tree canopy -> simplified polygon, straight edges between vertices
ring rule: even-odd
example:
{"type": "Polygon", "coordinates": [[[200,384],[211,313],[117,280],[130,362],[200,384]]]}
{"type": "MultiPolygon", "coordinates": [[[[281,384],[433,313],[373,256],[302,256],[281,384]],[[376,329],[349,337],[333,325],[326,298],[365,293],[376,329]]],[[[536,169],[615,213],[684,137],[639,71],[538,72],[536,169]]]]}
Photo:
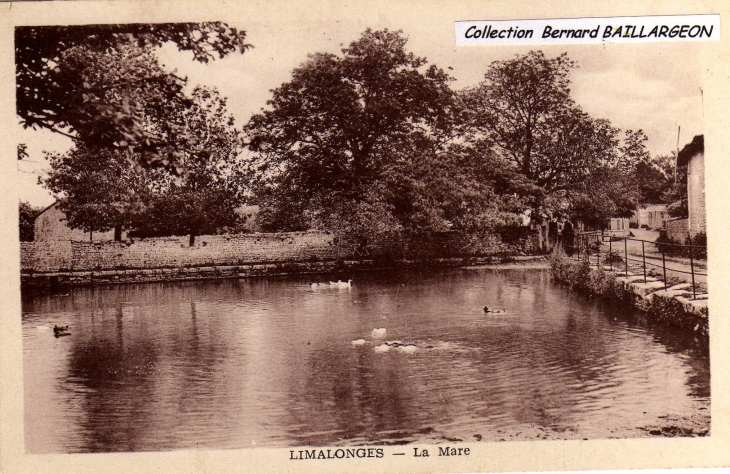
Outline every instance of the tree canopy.
{"type": "Polygon", "coordinates": [[[96,148],[111,148],[124,151],[129,160],[144,166],[166,166],[180,173],[184,171],[179,165],[170,138],[180,133],[166,121],[171,104],[188,100],[183,91],[185,80],[163,69],[154,53],[154,48],[171,41],[181,50],[192,52],[194,60],[205,62],[236,52],[242,53],[251,47],[245,41],[246,33],[219,22],[197,23],[16,27],[15,32],[16,76],[16,109],[22,125],[27,128],[45,128],[68,136],[96,148]]]}
{"type": "Polygon", "coordinates": [[[19,204],[19,237],[21,242],[30,241],[34,241],[34,226],[36,217],[42,212],[43,208],[39,208],[32,206],[28,201],[21,201],[19,204]]]}
{"type": "Polygon", "coordinates": [[[634,175],[638,166],[648,163],[650,158],[645,145],[647,139],[642,130],[622,132],[607,120],[591,117],[574,102],[570,94],[570,71],[577,66],[565,53],[550,59],[542,51],[532,51],[516,58],[492,63],[480,84],[462,91],[459,101],[463,111],[465,141],[473,146],[477,144],[492,150],[508,162],[528,180],[544,191],[547,206],[599,227],[605,225],[609,218],[629,214],[639,201],[638,184],[634,175]],[[601,182],[610,177],[611,183],[601,182]]]}
{"type": "Polygon", "coordinates": [[[387,174],[403,160],[413,159],[427,149],[433,152],[442,145],[449,128],[448,111],[454,97],[449,85],[451,79],[445,72],[405,49],[407,40],[400,31],[373,31],[368,29],[338,55],[319,53],[311,55],[307,61],[293,71],[291,80],[274,90],[267,109],[252,117],[246,128],[250,147],[258,156],[253,172],[260,181],[259,193],[270,228],[289,229],[308,224],[309,218],[301,218],[305,214],[321,220],[329,220],[335,210],[345,208],[353,209],[361,205],[376,206],[382,211],[397,208],[397,204],[383,195],[373,196],[388,178],[387,174]],[[409,157],[396,153],[399,149],[413,151],[409,157]]]}
{"type": "Polygon", "coordinates": [[[550,187],[554,179],[551,159],[556,159],[556,147],[565,148],[591,125],[570,98],[570,71],[575,65],[564,53],[555,58],[549,59],[540,51],[531,51],[527,55],[504,61],[494,61],[485,74],[484,82],[462,92],[462,98],[465,110],[465,121],[472,141],[485,140],[497,146],[506,158],[514,163],[526,177],[536,182],[542,180],[544,185],[550,187]]]}
{"type": "Polygon", "coordinates": [[[570,97],[570,71],[577,65],[564,54],[550,59],[538,50],[490,65],[481,84],[456,93],[450,88],[451,76],[406,50],[407,41],[401,32],[367,30],[339,55],[315,54],[292,72],[292,79],[273,91],[267,108],[253,117],[245,128],[255,159],[250,171],[258,183],[256,194],[262,206],[262,221],[267,230],[297,230],[315,226],[352,235],[399,233],[422,236],[447,231],[475,235],[514,225],[515,216],[528,207],[548,206],[600,227],[611,217],[630,213],[640,199],[635,171],[649,159],[642,130],[622,132],[607,120],[594,118],[582,110],[570,97]]]}
{"type": "MultiPolygon", "coordinates": [[[[216,91],[198,87],[190,95],[185,92],[185,79],[165,70],[154,49],[170,41],[202,62],[249,49],[244,33],[220,23],[102,26],[58,28],[24,27],[16,29],[18,112],[25,127],[44,127],[74,138],[75,148],[67,154],[50,156],[53,170],[44,184],[58,196],[72,226],[89,231],[124,227],[139,236],[211,233],[235,225],[235,208],[245,202],[261,206],[257,221],[267,232],[323,228],[360,245],[393,237],[413,243],[447,234],[458,249],[479,252],[499,235],[503,241],[521,237],[517,216],[527,208],[548,208],[600,227],[611,217],[629,215],[639,202],[667,198],[671,190],[653,183],[656,176],[666,176],[647,151],[644,131],[620,131],[607,120],[590,116],[571,99],[570,72],[577,66],[565,53],[551,59],[539,50],[490,65],[479,85],[455,92],[450,74],[408,50],[408,38],[400,31],[368,29],[337,54],[314,53],[292,71],[291,79],[274,89],[268,103],[239,132],[216,91]],[[251,153],[248,161],[238,159],[244,145],[251,153]]],[[[24,158],[25,148],[18,147],[18,158],[24,158]]]]}

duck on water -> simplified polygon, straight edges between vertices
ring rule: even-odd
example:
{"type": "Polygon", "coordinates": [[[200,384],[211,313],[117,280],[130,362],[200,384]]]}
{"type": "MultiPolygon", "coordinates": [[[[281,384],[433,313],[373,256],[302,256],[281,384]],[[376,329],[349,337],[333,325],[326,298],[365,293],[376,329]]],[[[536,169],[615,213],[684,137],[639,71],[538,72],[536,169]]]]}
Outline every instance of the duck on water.
{"type": "Polygon", "coordinates": [[[63,326],[54,325],[53,329],[54,333],[54,336],[58,338],[58,337],[67,336],[71,334],[69,330],[69,325],[63,326]]]}
{"type": "Polygon", "coordinates": [[[348,281],[344,282],[340,280],[336,282],[330,281],[329,283],[325,283],[311,282],[310,285],[311,288],[314,289],[326,287],[337,288],[351,288],[352,284],[352,280],[350,278],[348,281]]]}

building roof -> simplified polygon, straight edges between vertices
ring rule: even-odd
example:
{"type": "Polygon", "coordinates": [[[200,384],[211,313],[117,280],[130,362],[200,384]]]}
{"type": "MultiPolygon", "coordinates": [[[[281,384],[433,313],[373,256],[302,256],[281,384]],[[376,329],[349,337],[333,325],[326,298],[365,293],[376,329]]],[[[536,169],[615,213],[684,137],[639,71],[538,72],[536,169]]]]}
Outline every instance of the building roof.
{"type": "Polygon", "coordinates": [[[42,214],[44,213],[58,204],[60,202],[57,200],[50,205],[45,208],[37,214],[36,219],[42,214]]]}
{"type": "Polygon", "coordinates": [[[696,135],[691,142],[684,146],[684,147],[679,153],[677,157],[677,166],[686,166],[691,158],[696,155],[700,153],[704,153],[704,135],[696,135]]]}
{"type": "Polygon", "coordinates": [[[648,204],[641,206],[640,210],[653,211],[666,211],[667,209],[667,205],[665,204],[648,204]]]}

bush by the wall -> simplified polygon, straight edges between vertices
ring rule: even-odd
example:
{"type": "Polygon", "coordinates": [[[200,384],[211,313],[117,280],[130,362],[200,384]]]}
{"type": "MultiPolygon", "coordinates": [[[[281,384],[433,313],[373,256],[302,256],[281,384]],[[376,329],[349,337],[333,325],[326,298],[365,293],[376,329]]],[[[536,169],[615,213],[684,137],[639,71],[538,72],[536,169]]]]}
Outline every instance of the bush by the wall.
{"type": "Polygon", "coordinates": [[[614,299],[624,299],[625,297],[614,276],[600,268],[591,268],[587,259],[572,259],[567,256],[562,249],[556,248],[551,257],[551,272],[554,278],[559,281],[566,284],[573,289],[595,295],[607,297],[614,299]]]}
{"type": "Polygon", "coordinates": [[[707,259],[707,238],[706,233],[700,232],[693,237],[689,237],[683,242],[679,242],[673,239],[669,238],[665,231],[661,231],[659,236],[656,241],[657,250],[668,255],[689,258],[691,256],[697,259],[707,259]],[[677,244],[684,245],[692,245],[697,247],[692,249],[690,254],[690,248],[677,246],[677,244]]]}

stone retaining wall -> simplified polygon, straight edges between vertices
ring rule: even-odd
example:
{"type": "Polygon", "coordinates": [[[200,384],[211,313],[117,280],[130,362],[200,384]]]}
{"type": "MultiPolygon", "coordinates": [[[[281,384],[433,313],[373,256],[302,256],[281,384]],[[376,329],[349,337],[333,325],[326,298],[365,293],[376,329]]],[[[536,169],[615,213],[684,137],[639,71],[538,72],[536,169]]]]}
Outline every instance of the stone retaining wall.
{"type": "Polygon", "coordinates": [[[382,241],[378,246],[368,246],[367,251],[358,252],[353,245],[339,244],[333,235],[325,232],[311,232],[232,234],[196,237],[194,246],[189,246],[188,236],[139,239],[119,242],[53,241],[21,242],[21,282],[27,285],[113,283],[218,278],[316,272],[326,272],[349,260],[356,266],[385,268],[410,261],[425,262],[445,261],[467,263],[477,257],[490,262],[491,256],[502,256],[517,253],[516,249],[507,249],[497,238],[478,256],[465,256],[457,253],[458,245],[451,241],[452,235],[445,233],[427,242],[382,241]]]}
{"type": "Polygon", "coordinates": [[[665,288],[665,283],[655,278],[636,275],[613,272],[609,267],[598,267],[591,265],[586,261],[573,259],[563,256],[554,256],[551,260],[551,273],[556,280],[567,284],[573,288],[611,299],[625,302],[645,312],[652,321],[681,328],[695,333],[707,342],[709,335],[708,294],[700,294],[693,298],[690,284],[684,283],[665,288]]]}
{"type": "Polygon", "coordinates": [[[150,238],[124,242],[42,241],[21,243],[21,271],[25,273],[48,272],[70,272],[179,268],[217,266],[229,266],[275,262],[322,260],[333,260],[350,257],[346,250],[334,245],[332,235],[318,232],[300,232],[276,234],[244,234],[200,236],[191,248],[188,244],[188,237],[150,238]]]}
{"type": "Polygon", "coordinates": [[[514,265],[527,264],[545,258],[542,256],[526,256],[522,257],[476,257],[464,258],[458,257],[421,260],[368,259],[264,263],[235,265],[140,269],[129,269],[82,271],[28,272],[21,273],[21,284],[26,287],[71,286],[194,280],[256,277],[261,276],[277,276],[299,274],[319,274],[340,275],[342,279],[356,271],[361,271],[418,266],[424,267],[433,266],[442,267],[471,265],[506,264],[514,265]]]}
{"type": "Polygon", "coordinates": [[[675,219],[667,220],[666,225],[666,234],[668,238],[675,242],[684,243],[689,237],[689,220],[685,218],[683,219],[675,219]]]}

